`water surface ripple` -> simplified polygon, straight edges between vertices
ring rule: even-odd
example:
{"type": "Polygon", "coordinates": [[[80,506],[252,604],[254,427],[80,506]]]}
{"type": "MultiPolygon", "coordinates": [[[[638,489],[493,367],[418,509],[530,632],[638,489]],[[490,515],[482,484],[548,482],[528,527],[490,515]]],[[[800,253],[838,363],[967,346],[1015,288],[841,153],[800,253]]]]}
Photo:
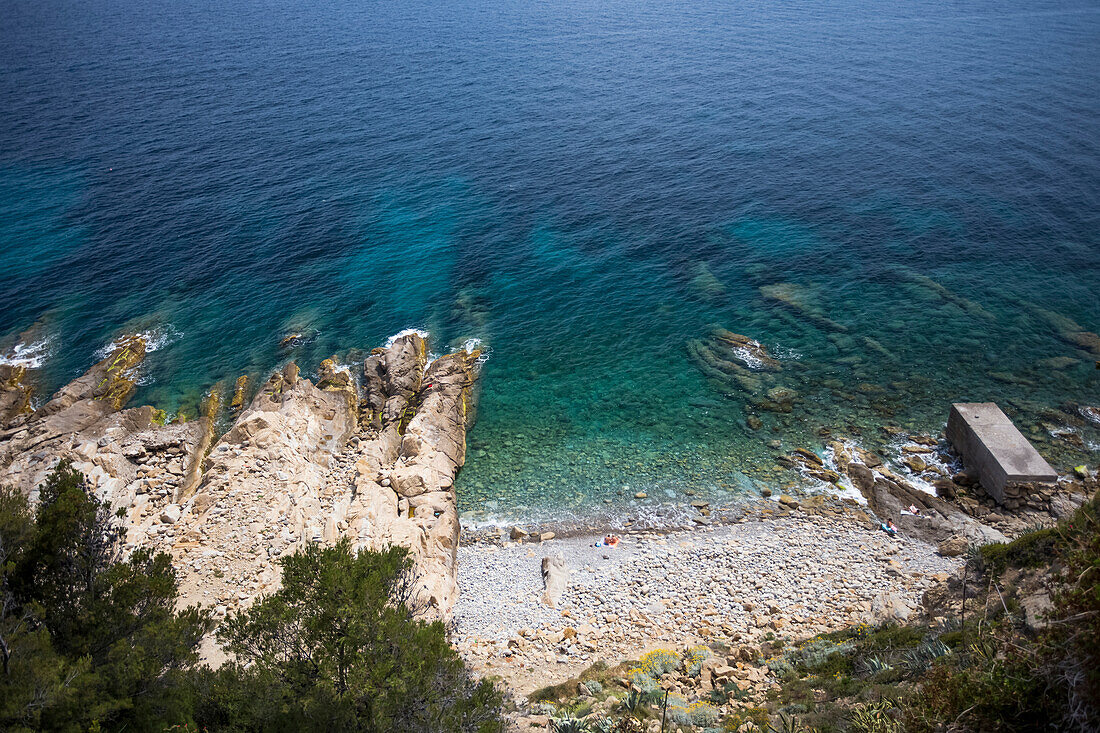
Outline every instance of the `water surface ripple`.
{"type": "Polygon", "coordinates": [[[997,400],[1059,465],[1097,460],[1098,430],[1074,416],[1077,405],[1100,402],[1098,358],[1065,338],[1072,330],[1100,331],[1100,7],[1086,0],[895,4],[834,0],[669,3],[646,0],[333,2],[8,0],[0,26],[0,328],[7,356],[25,328],[48,342],[43,379],[47,390],[80,373],[121,329],[153,331],[161,346],[149,359],[138,399],[193,414],[203,390],[242,373],[261,375],[291,357],[311,369],[324,356],[375,345],[405,326],[429,329],[441,350],[476,336],[492,349],[459,496],[466,512],[584,511],[646,491],[654,502],[690,489],[718,493],[791,480],[772,461],[781,448],[822,445],[822,428],[876,445],[887,439],[880,426],[938,431],[951,400],[997,400]],[[687,349],[716,325],[761,340],[784,365],[760,386],[795,390],[789,412],[701,370],[687,349]],[[802,299],[803,313],[763,296],[777,287],[802,299]],[[294,350],[279,350],[279,340],[295,330],[306,336],[294,350]]]}

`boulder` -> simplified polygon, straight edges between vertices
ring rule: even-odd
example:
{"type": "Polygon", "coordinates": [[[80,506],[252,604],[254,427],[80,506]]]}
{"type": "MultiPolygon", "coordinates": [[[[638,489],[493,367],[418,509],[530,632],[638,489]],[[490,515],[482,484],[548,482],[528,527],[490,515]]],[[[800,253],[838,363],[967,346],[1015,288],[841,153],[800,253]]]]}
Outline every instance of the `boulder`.
{"type": "Polygon", "coordinates": [[[913,615],[914,611],[901,597],[896,594],[886,592],[880,594],[873,599],[871,613],[874,619],[883,620],[905,622],[913,615]]]}
{"type": "Polygon", "coordinates": [[[555,556],[541,558],[541,569],[544,586],[544,592],[542,597],[543,603],[555,608],[568,585],[569,574],[563,554],[559,554],[555,556]]]}
{"type": "Polygon", "coordinates": [[[1037,592],[1026,596],[1020,600],[1020,605],[1025,613],[1025,622],[1029,629],[1033,631],[1041,630],[1049,625],[1049,620],[1045,617],[1054,607],[1048,592],[1037,592]]]}
{"type": "Polygon", "coordinates": [[[960,556],[966,553],[969,546],[966,538],[955,535],[939,543],[938,550],[939,554],[945,557],[955,557],[960,556]]]}

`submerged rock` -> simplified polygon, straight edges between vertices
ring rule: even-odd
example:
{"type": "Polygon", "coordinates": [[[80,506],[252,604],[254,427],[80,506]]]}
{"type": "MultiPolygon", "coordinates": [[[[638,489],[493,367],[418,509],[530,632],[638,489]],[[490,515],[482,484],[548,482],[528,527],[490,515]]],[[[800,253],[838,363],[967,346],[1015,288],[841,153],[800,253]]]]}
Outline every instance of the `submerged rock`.
{"type": "Polygon", "coordinates": [[[911,282],[935,295],[945,302],[955,305],[970,315],[991,321],[996,320],[995,316],[977,303],[955,293],[927,276],[917,273],[903,267],[898,267],[894,269],[901,279],[911,282]]]}
{"type": "MultiPolygon", "coordinates": [[[[747,394],[751,403],[756,407],[778,412],[791,412],[791,403],[796,395],[794,391],[784,387],[768,387],[774,380],[774,373],[781,371],[782,367],[779,361],[773,357],[761,343],[746,336],[716,327],[706,340],[694,339],[687,342],[686,347],[689,355],[699,370],[729,396],[739,393],[747,394]]],[[[750,427],[757,422],[759,418],[749,418],[750,427]]]]}
{"type": "Polygon", "coordinates": [[[713,330],[711,342],[722,354],[742,363],[746,367],[754,370],[781,371],[781,365],[779,361],[772,357],[761,343],[748,337],[720,328],[713,330]]]}
{"type": "Polygon", "coordinates": [[[804,318],[811,323],[823,330],[844,333],[848,331],[847,327],[833,320],[823,313],[820,308],[813,304],[811,292],[807,287],[793,283],[780,283],[771,285],[762,286],[758,289],[765,299],[782,305],[804,318]]]}
{"type": "Polygon", "coordinates": [[[1027,301],[1018,301],[1027,308],[1041,320],[1051,326],[1058,337],[1065,342],[1090,353],[1095,356],[1100,356],[1100,336],[1093,332],[1089,331],[1071,319],[1057,312],[1040,307],[1027,301]]]}
{"type": "Polygon", "coordinates": [[[691,286],[700,296],[709,301],[714,302],[721,301],[727,294],[726,288],[713,273],[706,262],[699,262],[694,266],[691,286]]]}

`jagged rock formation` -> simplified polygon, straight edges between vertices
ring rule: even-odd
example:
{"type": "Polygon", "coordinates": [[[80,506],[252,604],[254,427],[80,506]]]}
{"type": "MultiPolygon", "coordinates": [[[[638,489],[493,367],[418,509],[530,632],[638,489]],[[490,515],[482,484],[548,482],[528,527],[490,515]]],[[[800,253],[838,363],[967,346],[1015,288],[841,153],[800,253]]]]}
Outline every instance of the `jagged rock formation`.
{"type": "Polygon", "coordinates": [[[21,417],[32,412],[31,401],[33,394],[33,388],[24,382],[27,371],[26,367],[16,365],[0,364],[0,431],[6,432],[11,427],[18,424],[21,417]]]}
{"type": "MultiPolygon", "coordinates": [[[[479,353],[459,352],[429,362],[424,337],[414,333],[399,336],[386,348],[374,350],[364,363],[362,394],[350,371],[328,358],[320,366],[316,385],[301,376],[294,362],[272,375],[238,417],[229,431],[210,449],[217,397],[209,398],[205,417],[190,422],[164,425],[164,414],[150,407],[122,409],[134,391],[135,371],[146,353],[141,338],[126,338],[104,359],[37,410],[29,412],[30,394],[20,370],[5,368],[0,377],[0,483],[14,485],[34,499],[38,486],[60,460],[66,459],[87,476],[97,496],[125,510],[127,549],[146,546],[171,553],[180,580],[181,602],[216,606],[221,612],[250,603],[260,593],[274,589],[280,576],[274,560],[310,542],[330,543],[347,536],[357,548],[402,544],[412,551],[420,598],[427,616],[447,617],[456,598],[455,560],[460,532],[452,482],[465,459],[465,434],[479,353]]],[[[243,405],[248,380],[237,380],[232,401],[243,405]]]]}
{"type": "Polygon", "coordinates": [[[903,478],[890,470],[879,457],[856,447],[849,447],[837,442],[830,443],[838,470],[843,471],[866,499],[869,507],[881,520],[892,520],[902,533],[935,544],[957,536],[976,544],[1007,541],[1001,532],[978,521],[953,504],[916,488],[903,478]],[[919,510],[919,515],[914,515],[907,510],[911,506],[919,510]]]}
{"type": "Polygon", "coordinates": [[[145,514],[157,511],[197,485],[201,471],[201,460],[212,437],[210,419],[204,418],[185,424],[164,425],[164,414],[151,407],[122,409],[135,389],[135,371],[145,357],[145,342],[137,336],[121,340],[110,354],[36,410],[30,410],[30,388],[23,384],[24,375],[8,369],[0,389],[3,429],[0,433],[0,483],[17,487],[34,500],[39,485],[60,460],[67,459],[87,477],[98,497],[128,511],[128,521],[133,522],[145,514]]]}
{"type": "Polygon", "coordinates": [[[411,334],[397,338],[389,348],[375,349],[365,361],[361,400],[352,374],[329,359],[322,363],[316,387],[291,364],[271,377],[211,452],[204,480],[181,510],[170,532],[184,601],[211,604],[225,612],[277,587],[279,572],[274,560],[311,542],[330,543],[347,536],[356,548],[399,544],[411,549],[420,599],[428,616],[448,617],[457,595],[455,571],[459,526],[453,488],[454,478],[465,457],[466,404],[476,376],[477,353],[458,352],[427,363],[427,348],[422,336],[411,334]]]}

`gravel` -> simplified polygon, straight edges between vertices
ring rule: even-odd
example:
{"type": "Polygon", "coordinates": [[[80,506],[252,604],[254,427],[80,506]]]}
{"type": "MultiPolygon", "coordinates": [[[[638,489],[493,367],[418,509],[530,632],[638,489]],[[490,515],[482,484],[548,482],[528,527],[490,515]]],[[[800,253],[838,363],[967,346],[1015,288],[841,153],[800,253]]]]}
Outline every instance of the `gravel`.
{"type": "Polygon", "coordinates": [[[483,543],[460,547],[458,565],[460,596],[454,615],[454,638],[468,659],[487,668],[504,661],[517,677],[556,678],[582,669],[597,657],[615,662],[656,646],[676,646],[703,641],[754,641],[768,633],[792,637],[807,636],[853,623],[911,613],[935,574],[954,572],[961,560],[938,556],[934,547],[914,540],[896,539],[846,520],[797,514],[667,534],[625,535],[617,548],[594,547],[597,537],[573,537],[540,543],[483,543]],[[542,603],[541,557],[562,554],[571,573],[570,585],[556,610],[542,603]],[[568,626],[577,635],[560,640],[559,633],[568,626]]]}

